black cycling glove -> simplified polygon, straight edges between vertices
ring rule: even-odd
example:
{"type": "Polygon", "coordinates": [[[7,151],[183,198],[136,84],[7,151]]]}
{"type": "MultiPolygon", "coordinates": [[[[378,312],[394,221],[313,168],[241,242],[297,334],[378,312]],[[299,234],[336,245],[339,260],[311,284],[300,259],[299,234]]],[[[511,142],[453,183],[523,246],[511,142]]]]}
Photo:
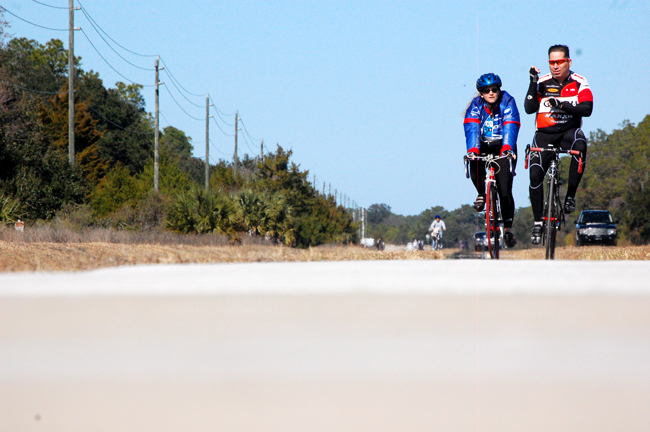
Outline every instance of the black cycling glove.
{"type": "Polygon", "coordinates": [[[555,98],[549,98],[548,102],[550,107],[554,108],[561,109],[561,102],[555,98]]]}
{"type": "Polygon", "coordinates": [[[538,82],[538,74],[537,70],[533,67],[531,67],[529,71],[530,77],[530,81],[536,83],[538,82]]]}

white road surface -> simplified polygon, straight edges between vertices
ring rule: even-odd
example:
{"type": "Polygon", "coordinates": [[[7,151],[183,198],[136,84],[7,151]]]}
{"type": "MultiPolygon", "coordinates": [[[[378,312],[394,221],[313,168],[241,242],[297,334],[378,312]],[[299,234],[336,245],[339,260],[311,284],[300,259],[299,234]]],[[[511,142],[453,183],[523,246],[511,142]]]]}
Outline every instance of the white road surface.
{"type": "Polygon", "coordinates": [[[397,261],[135,266],[74,273],[30,273],[0,274],[0,432],[21,431],[438,431],[574,431],[650,431],[650,265],[644,262],[444,261],[397,261]]]}

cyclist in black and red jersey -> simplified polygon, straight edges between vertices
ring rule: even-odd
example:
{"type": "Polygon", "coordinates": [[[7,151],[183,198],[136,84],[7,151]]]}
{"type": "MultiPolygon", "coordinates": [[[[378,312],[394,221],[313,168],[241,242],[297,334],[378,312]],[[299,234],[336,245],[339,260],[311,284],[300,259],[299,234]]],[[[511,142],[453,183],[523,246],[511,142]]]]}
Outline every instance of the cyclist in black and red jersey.
{"type": "MultiPolygon", "coordinates": [[[[593,97],[586,79],[570,70],[572,63],[567,45],[553,45],[548,49],[550,70],[550,74],[539,76],[540,69],[533,65],[530,70],[530,85],[524,105],[526,114],[536,113],[536,130],[532,147],[559,147],[565,150],[579,150],[582,154],[582,162],[586,163],[587,142],[581,127],[583,118],[591,115],[593,107],[593,97]]],[[[531,235],[531,242],[538,245],[541,241],[543,210],[543,179],[553,156],[551,152],[539,153],[535,152],[530,154],[530,197],[535,223],[531,235]]],[[[569,178],[564,207],[565,213],[569,214],[575,211],[575,195],[583,173],[578,171],[579,157],[571,155],[572,159],[569,170],[569,178]]]]}

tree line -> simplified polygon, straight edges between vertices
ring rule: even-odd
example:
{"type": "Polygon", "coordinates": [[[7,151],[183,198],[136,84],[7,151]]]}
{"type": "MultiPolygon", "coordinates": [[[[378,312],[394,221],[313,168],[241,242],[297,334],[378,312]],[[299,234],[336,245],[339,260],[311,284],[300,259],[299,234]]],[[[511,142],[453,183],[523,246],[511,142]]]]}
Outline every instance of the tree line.
{"type": "MultiPolygon", "coordinates": [[[[560,244],[573,245],[575,230],[574,222],[581,210],[592,209],[605,209],[610,211],[617,222],[619,242],[634,244],[650,244],[650,114],[637,125],[624,121],[619,128],[609,133],[599,130],[590,134],[586,168],[576,197],[577,209],[575,213],[567,216],[558,240],[560,244]]],[[[381,237],[387,243],[404,244],[414,238],[424,239],[430,224],[438,213],[445,222],[448,230],[443,235],[444,247],[458,247],[460,241],[465,241],[472,248],[475,232],[484,230],[483,214],[478,214],[470,205],[464,205],[457,209],[449,211],[440,206],[434,206],[413,217],[393,214],[390,206],[385,204],[372,204],[368,209],[368,237],[381,237]]],[[[519,248],[530,248],[530,230],[533,224],[532,208],[528,206],[516,209],[513,227],[519,248]]],[[[566,186],[569,161],[563,158],[562,183],[566,186]]],[[[564,195],[564,186],[560,192],[564,195]]]]}
{"type": "Polygon", "coordinates": [[[244,157],[236,176],[231,162],[221,160],[210,167],[210,194],[204,190],[204,161],[193,156],[192,139],[179,129],[169,125],[160,132],[160,192],[153,192],[153,158],[154,124],[152,115],[146,111],[141,85],[117,82],[113,88],[105,86],[98,72],[83,70],[81,57],[75,57],[75,133],[76,163],[74,167],[68,163],[68,53],[61,40],[53,39],[44,44],[24,38],[6,39],[6,23],[0,23],[0,222],[10,222],[20,217],[29,221],[48,220],[67,215],[86,226],[111,226],[123,229],[167,229],[185,233],[221,233],[236,240],[243,235],[261,236],[284,245],[304,247],[327,243],[346,243],[355,241],[357,226],[349,212],[331,196],[320,194],[307,180],[308,173],[291,161],[292,152],[279,147],[263,157],[244,157]]]}

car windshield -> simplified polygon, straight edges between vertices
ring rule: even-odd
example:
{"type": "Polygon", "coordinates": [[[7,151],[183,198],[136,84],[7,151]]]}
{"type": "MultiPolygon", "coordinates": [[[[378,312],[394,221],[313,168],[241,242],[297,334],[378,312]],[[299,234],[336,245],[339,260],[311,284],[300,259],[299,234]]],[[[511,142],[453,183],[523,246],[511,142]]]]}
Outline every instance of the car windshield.
{"type": "Polygon", "coordinates": [[[611,213],[607,212],[588,212],[583,214],[581,219],[581,223],[585,224],[596,223],[612,223],[611,213]]]}

